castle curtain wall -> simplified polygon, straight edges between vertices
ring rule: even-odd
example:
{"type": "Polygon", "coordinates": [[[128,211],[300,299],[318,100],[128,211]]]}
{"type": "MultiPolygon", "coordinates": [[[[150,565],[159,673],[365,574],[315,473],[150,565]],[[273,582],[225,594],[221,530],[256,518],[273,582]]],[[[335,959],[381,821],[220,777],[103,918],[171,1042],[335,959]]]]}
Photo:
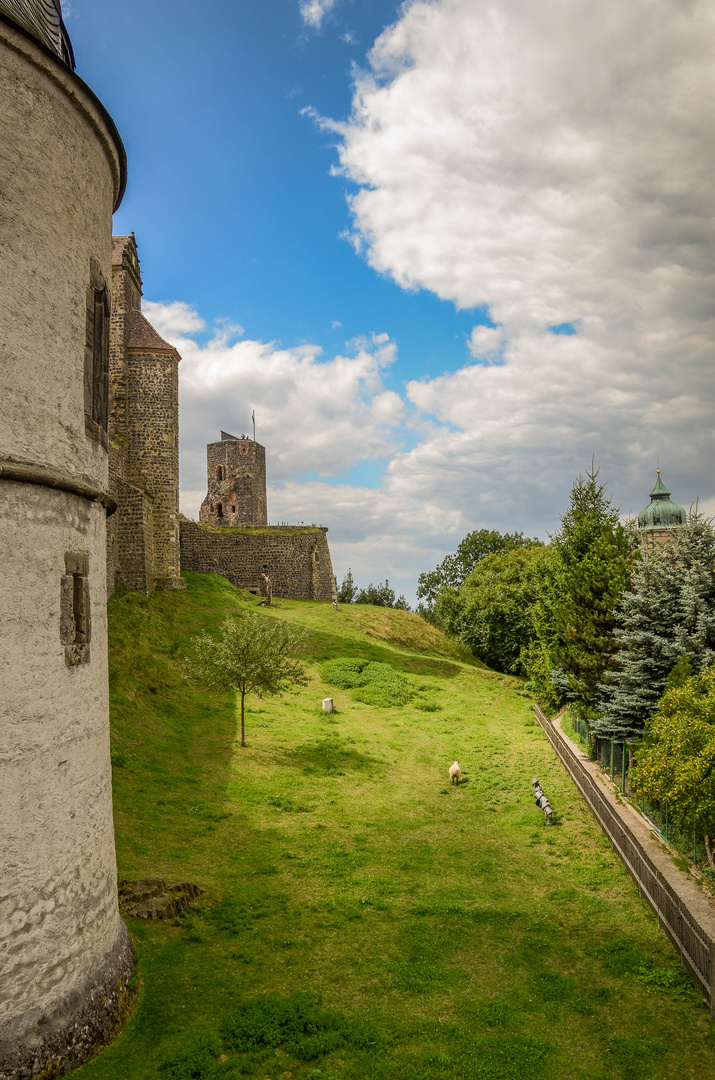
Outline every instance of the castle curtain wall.
{"type": "Polygon", "coordinates": [[[263,573],[270,575],[274,596],[287,598],[331,600],[335,597],[335,585],[327,537],[327,529],[319,527],[268,527],[255,532],[240,529],[218,528],[193,522],[181,522],[181,560],[183,570],[219,574],[238,587],[258,592],[264,589],[263,573]]]}

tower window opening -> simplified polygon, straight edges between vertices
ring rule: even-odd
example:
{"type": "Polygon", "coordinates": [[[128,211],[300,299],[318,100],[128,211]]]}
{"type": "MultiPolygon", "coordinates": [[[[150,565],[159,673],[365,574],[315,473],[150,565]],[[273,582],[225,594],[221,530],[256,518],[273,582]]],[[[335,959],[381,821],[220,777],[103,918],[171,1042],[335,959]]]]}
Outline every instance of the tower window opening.
{"type": "Polygon", "coordinates": [[[60,634],[61,643],[65,646],[65,659],[68,666],[72,666],[89,661],[89,645],[91,638],[91,611],[90,607],[88,554],[83,552],[66,552],[65,557],[65,573],[61,578],[60,634]]]}
{"type": "Polygon", "coordinates": [[[223,469],[221,464],[217,464],[215,469],[216,479],[218,482],[222,481],[224,477],[223,474],[223,469]]]}
{"type": "Polygon", "coordinates": [[[218,517],[222,518],[223,516],[223,507],[221,503],[217,503],[217,513],[218,517]]]}

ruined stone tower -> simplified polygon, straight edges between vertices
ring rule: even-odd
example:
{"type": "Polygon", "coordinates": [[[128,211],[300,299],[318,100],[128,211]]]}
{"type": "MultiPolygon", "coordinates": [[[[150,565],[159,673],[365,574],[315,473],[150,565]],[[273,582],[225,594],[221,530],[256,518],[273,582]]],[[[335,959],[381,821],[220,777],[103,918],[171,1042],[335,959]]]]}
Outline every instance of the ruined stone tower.
{"type": "Polygon", "coordinates": [[[244,435],[237,437],[221,431],[221,440],[207,445],[207,469],[208,491],[200,509],[200,521],[220,526],[267,526],[265,447],[244,435]]]}
{"type": "Polygon", "coordinates": [[[0,0],[0,228],[3,243],[0,294],[0,557],[3,577],[0,593],[0,1069],[0,1080],[62,1074],[108,1040],[121,1013],[132,961],[131,941],[118,912],[109,741],[106,601],[106,519],[114,504],[108,492],[108,340],[112,266],[111,211],[120,203],[126,178],[124,148],[111,118],[89,88],[75,74],[57,0],[0,0]]]}
{"type": "Polygon", "coordinates": [[[111,326],[109,348],[109,485],[117,504],[117,513],[109,520],[107,573],[109,595],[117,588],[143,592],[184,587],[179,564],[178,364],[181,358],[175,348],[160,337],[141,311],[142,279],[134,235],[113,237],[111,326]]]}
{"type": "Polygon", "coordinates": [[[221,431],[221,440],[207,445],[208,493],[200,507],[200,522],[182,521],[180,527],[182,569],[187,571],[222,574],[234,585],[255,593],[264,592],[267,576],[271,579],[273,595],[288,598],[332,600],[337,596],[327,537],[327,528],[319,525],[268,526],[266,504],[266,470],[265,447],[243,436],[237,437],[221,431]]]}

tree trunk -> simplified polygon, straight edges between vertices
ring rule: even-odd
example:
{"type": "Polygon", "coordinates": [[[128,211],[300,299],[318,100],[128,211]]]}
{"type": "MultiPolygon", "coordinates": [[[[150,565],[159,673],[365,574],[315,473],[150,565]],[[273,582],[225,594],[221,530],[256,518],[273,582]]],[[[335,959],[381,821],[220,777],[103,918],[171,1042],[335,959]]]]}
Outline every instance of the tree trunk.
{"type": "Polygon", "coordinates": [[[244,715],[245,693],[244,691],[241,691],[241,740],[240,744],[242,747],[246,747],[245,736],[244,715]]]}
{"type": "Polygon", "coordinates": [[[708,861],[712,870],[715,871],[715,859],[714,861],[709,834],[705,834],[704,838],[706,851],[707,855],[708,861]]]}

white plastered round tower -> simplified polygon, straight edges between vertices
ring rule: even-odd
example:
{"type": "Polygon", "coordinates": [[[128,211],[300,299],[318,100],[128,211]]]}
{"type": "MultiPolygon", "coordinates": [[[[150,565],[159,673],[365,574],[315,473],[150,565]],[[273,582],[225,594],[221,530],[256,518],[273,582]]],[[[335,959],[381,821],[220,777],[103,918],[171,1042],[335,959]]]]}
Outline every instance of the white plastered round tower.
{"type": "Polygon", "coordinates": [[[64,28],[54,49],[51,0],[37,0],[38,22],[29,0],[0,0],[0,233],[2,237],[0,285],[0,713],[0,1079],[59,1074],[83,1060],[112,1037],[127,1006],[127,987],[132,965],[132,943],[118,912],[109,741],[106,591],[106,517],[113,507],[107,495],[107,343],[111,277],[111,215],[122,196],[125,177],[124,151],[112,120],[90,90],[73,72],[64,28]]]}

